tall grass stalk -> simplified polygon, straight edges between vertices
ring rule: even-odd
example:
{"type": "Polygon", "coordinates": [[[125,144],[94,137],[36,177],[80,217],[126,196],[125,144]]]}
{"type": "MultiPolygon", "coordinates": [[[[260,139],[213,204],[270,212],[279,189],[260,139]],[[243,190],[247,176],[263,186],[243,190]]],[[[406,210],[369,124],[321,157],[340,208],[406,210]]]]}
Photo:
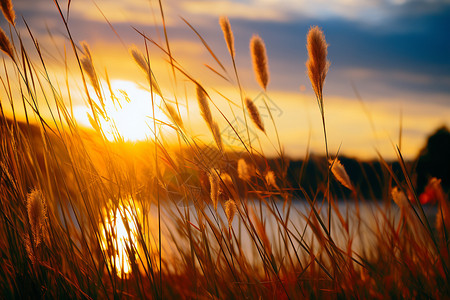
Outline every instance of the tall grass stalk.
{"type": "MultiPolygon", "coordinates": [[[[311,27],[307,35],[307,41],[308,59],[306,63],[307,72],[317,99],[322,121],[325,144],[326,156],[327,162],[329,159],[328,142],[326,129],[324,108],[323,99],[323,87],[330,63],[327,60],[327,44],[323,32],[316,26],[311,27]]],[[[329,194],[330,184],[330,169],[327,167],[327,187],[325,192],[328,203],[328,230],[331,236],[331,199],[329,194]]]]}

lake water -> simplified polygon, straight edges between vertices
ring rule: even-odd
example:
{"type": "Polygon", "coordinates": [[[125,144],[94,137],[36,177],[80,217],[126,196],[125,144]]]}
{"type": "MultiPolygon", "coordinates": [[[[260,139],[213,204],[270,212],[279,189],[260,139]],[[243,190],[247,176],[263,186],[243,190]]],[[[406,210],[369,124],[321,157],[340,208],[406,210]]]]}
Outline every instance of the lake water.
{"type": "MultiPolygon", "coordinates": [[[[343,225],[337,212],[333,210],[331,221],[331,236],[336,245],[342,249],[347,250],[351,239],[351,248],[354,254],[368,253],[374,246],[380,234],[390,234],[382,231],[390,228],[399,229],[400,209],[393,203],[387,204],[380,202],[360,202],[359,207],[350,201],[338,201],[336,205],[342,218],[348,225],[348,232],[343,225]]],[[[294,255],[294,247],[297,256],[308,255],[303,246],[314,247],[314,251],[318,251],[320,246],[307,220],[311,212],[311,208],[307,201],[292,201],[290,211],[283,201],[274,201],[267,204],[248,203],[249,210],[253,210],[262,219],[272,251],[275,257],[283,257],[294,255]],[[274,210],[279,218],[284,222],[291,239],[289,240],[285,229],[273,214],[274,210]]],[[[207,237],[213,254],[219,255],[218,240],[222,242],[227,239],[228,247],[240,248],[247,261],[255,265],[260,265],[260,258],[254,239],[247,229],[245,225],[249,218],[254,223],[254,215],[245,213],[241,206],[232,223],[232,228],[235,239],[230,243],[227,219],[223,207],[219,204],[217,212],[210,206],[204,206],[205,215],[199,219],[207,218],[220,229],[220,236],[206,225],[207,237]]],[[[178,249],[189,248],[187,229],[189,227],[195,240],[200,243],[201,239],[199,220],[197,210],[193,205],[187,207],[174,204],[164,204],[162,208],[162,231],[163,257],[179,256],[178,249]]],[[[426,205],[424,209],[430,223],[433,227],[437,208],[426,205]]],[[[328,228],[327,204],[320,205],[316,204],[316,208],[319,212],[325,225],[328,228]]],[[[153,219],[157,220],[156,210],[153,205],[151,214],[153,219]]],[[[416,217],[411,217],[413,226],[420,226],[416,217]]],[[[158,237],[154,236],[155,242],[158,237]]]]}

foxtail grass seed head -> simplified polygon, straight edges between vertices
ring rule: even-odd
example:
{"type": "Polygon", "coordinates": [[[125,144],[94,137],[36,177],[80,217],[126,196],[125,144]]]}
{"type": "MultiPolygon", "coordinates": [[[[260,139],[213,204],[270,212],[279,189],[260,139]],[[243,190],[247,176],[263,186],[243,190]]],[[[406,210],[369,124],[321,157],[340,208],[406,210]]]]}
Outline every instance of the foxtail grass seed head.
{"type": "Polygon", "coordinates": [[[223,150],[223,144],[220,130],[218,124],[215,122],[214,121],[211,125],[211,131],[213,135],[215,141],[218,148],[222,153],[223,150]]]}
{"type": "Polygon", "coordinates": [[[29,193],[27,197],[27,209],[29,222],[31,226],[32,233],[35,246],[38,246],[42,240],[45,223],[47,216],[46,207],[41,191],[37,189],[35,189],[29,193]]]}
{"type": "Polygon", "coordinates": [[[212,119],[212,115],[210,109],[207,97],[203,89],[200,85],[197,85],[196,89],[198,102],[202,117],[210,128],[212,127],[212,123],[213,123],[212,119]]]}
{"type": "Polygon", "coordinates": [[[276,177],[274,172],[270,170],[270,171],[267,172],[265,176],[265,179],[268,185],[274,187],[274,188],[278,188],[276,181],[276,177]]]}
{"type": "Polygon", "coordinates": [[[166,110],[163,111],[167,112],[166,115],[177,125],[182,129],[184,129],[183,122],[179,114],[175,108],[169,103],[166,102],[165,105],[166,110]]]}
{"type": "Polygon", "coordinates": [[[225,173],[220,174],[220,178],[227,189],[232,189],[233,187],[233,182],[231,176],[227,173],[223,172],[225,173]]]}
{"type": "Polygon", "coordinates": [[[329,63],[327,60],[327,44],[323,32],[316,25],[309,30],[307,37],[307,41],[308,59],[306,63],[307,71],[308,75],[317,98],[322,102],[323,96],[323,87],[326,75],[329,67],[329,63]]]}
{"type": "Polygon", "coordinates": [[[391,191],[391,194],[392,198],[399,208],[403,209],[407,207],[408,203],[408,199],[404,192],[400,189],[398,187],[394,187],[391,191]]]}
{"type": "Polygon", "coordinates": [[[5,17],[12,26],[15,26],[15,14],[11,0],[0,0],[0,6],[3,13],[5,17]]]}
{"type": "Polygon", "coordinates": [[[219,181],[218,176],[216,172],[216,170],[211,170],[210,175],[209,173],[210,190],[210,194],[211,200],[214,206],[214,209],[217,210],[217,207],[219,195],[219,181]]]}
{"type": "Polygon", "coordinates": [[[269,75],[268,62],[265,45],[262,39],[257,35],[253,35],[253,36],[250,42],[250,48],[252,59],[254,71],[257,81],[262,88],[266,90],[269,80],[269,75]]]}
{"type": "Polygon", "coordinates": [[[146,62],[144,57],[138,49],[134,47],[131,47],[129,51],[131,55],[135,61],[139,66],[142,69],[147,73],[149,73],[149,70],[147,62],[146,62]]]}
{"type": "Polygon", "coordinates": [[[133,46],[129,50],[130,53],[134,60],[140,68],[144,71],[151,83],[152,89],[153,87],[154,92],[161,96],[162,96],[162,93],[156,81],[156,79],[153,75],[151,71],[150,67],[143,55],[137,48],[133,46]]]}
{"type": "Polygon", "coordinates": [[[245,103],[248,112],[252,121],[255,125],[257,127],[263,132],[265,133],[265,130],[264,125],[259,112],[256,106],[253,101],[249,98],[245,98],[245,103]]]}
{"type": "Polygon", "coordinates": [[[340,162],[338,159],[332,160],[330,158],[329,163],[331,166],[331,171],[332,173],[339,182],[344,186],[351,190],[354,190],[352,183],[344,167],[340,162]]]}
{"type": "Polygon", "coordinates": [[[81,43],[84,51],[84,55],[80,60],[82,67],[87,74],[90,80],[92,85],[96,91],[97,95],[100,95],[100,89],[97,76],[93,64],[91,53],[88,44],[84,42],[81,43]]]}
{"type": "Polygon", "coordinates": [[[4,31],[0,27],[0,49],[5,53],[14,61],[15,61],[14,56],[14,50],[12,45],[9,39],[6,35],[4,31]]]}
{"type": "Polygon", "coordinates": [[[237,171],[238,169],[238,177],[245,181],[249,181],[251,178],[251,176],[248,164],[246,162],[243,158],[240,158],[238,161],[238,166],[237,171]]]}
{"type": "Polygon", "coordinates": [[[228,225],[230,229],[232,225],[232,222],[237,211],[237,207],[235,201],[231,199],[225,202],[225,213],[228,221],[228,225]]]}
{"type": "Polygon", "coordinates": [[[226,41],[229,52],[233,59],[235,57],[234,38],[232,30],[229,21],[227,17],[222,16],[219,20],[220,25],[224,35],[225,41],[226,41]]]}

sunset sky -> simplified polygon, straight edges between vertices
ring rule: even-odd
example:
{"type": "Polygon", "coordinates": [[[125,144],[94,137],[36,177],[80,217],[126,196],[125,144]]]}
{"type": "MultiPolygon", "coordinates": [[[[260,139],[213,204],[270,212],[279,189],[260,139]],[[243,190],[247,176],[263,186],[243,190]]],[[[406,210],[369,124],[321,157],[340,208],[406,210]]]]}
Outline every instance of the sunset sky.
{"type": "MultiPolygon", "coordinates": [[[[228,16],[234,33],[238,71],[246,96],[255,99],[262,92],[253,75],[249,50],[249,41],[253,34],[259,34],[265,42],[269,59],[270,80],[266,96],[275,104],[276,111],[274,115],[281,141],[288,155],[293,158],[304,156],[311,135],[311,151],[321,154],[324,150],[320,115],[314,95],[305,71],[307,56],[305,44],[308,29],[315,24],[321,27],[326,37],[331,65],[325,84],[324,95],[325,109],[331,153],[335,153],[341,144],[342,154],[364,158],[375,158],[377,149],[386,159],[395,157],[393,145],[398,143],[400,123],[403,129],[402,151],[405,157],[414,158],[430,133],[440,125],[450,126],[450,41],[448,31],[450,27],[450,1],[369,0],[365,1],[348,0],[326,1],[288,0],[162,0],[171,52],[187,72],[204,85],[214,102],[230,117],[229,107],[226,101],[216,90],[240,105],[239,91],[235,82],[229,83],[208,69],[205,65],[221,70],[195,34],[180,17],[184,18],[196,28],[227,69],[230,78],[234,80],[232,65],[218,21],[220,16],[228,16]],[[363,101],[357,99],[355,88],[363,101]]],[[[127,90],[131,100],[138,97],[146,105],[146,78],[130,56],[128,49],[133,45],[145,52],[145,41],[135,28],[166,48],[158,2],[151,0],[72,0],[68,22],[74,42],[86,41],[90,46],[95,65],[101,78],[106,68],[115,88],[127,90]],[[117,31],[118,37],[108,24],[105,17],[117,31]]],[[[27,41],[28,34],[22,17],[26,20],[42,49],[53,80],[59,82],[64,96],[64,46],[67,50],[75,111],[83,111],[84,103],[79,75],[63,24],[53,0],[13,0],[19,32],[27,41]]],[[[182,117],[187,120],[188,127],[205,141],[212,140],[199,114],[195,97],[195,87],[180,74],[176,74],[176,82],[172,81],[172,71],[165,55],[155,47],[148,44],[153,70],[166,98],[172,101],[176,97],[181,105],[182,117]]],[[[275,154],[276,136],[269,118],[263,116],[269,137],[259,134],[260,140],[266,154],[275,154]]],[[[213,112],[222,130],[227,124],[214,108],[213,112]]],[[[8,33],[8,24],[2,16],[0,26],[8,33]]],[[[59,1],[63,12],[67,14],[67,1],[59,1]]],[[[85,114],[80,113],[79,121],[86,124],[85,114]]],[[[240,107],[234,106],[237,115],[242,111],[240,107]]],[[[2,89],[2,103],[6,103],[2,89]]]]}

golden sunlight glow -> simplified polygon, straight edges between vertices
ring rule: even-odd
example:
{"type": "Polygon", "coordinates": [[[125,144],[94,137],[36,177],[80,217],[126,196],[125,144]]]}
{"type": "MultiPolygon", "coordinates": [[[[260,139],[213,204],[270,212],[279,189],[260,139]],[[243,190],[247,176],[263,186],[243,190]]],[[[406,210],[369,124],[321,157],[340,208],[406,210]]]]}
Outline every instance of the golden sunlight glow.
{"type": "MultiPolygon", "coordinates": [[[[121,277],[131,272],[131,263],[129,255],[129,250],[136,245],[137,233],[135,218],[131,207],[119,205],[116,209],[104,210],[104,225],[102,222],[100,225],[102,237],[101,238],[101,247],[104,252],[108,253],[111,265],[116,271],[117,275],[121,277]],[[128,234],[127,226],[130,229],[128,234]]],[[[135,252],[137,249],[133,249],[135,252]]]]}
{"type": "MultiPolygon", "coordinates": [[[[140,141],[155,137],[159,130],[157,126],[156,131],[156,135],[153,123],[153,116],[152,99],[150,93],[141,88],[133,82],[121,80],[112,80],[111,85],[114,96],[109,93],[106,95],[105,108],[107,119],[99,118],[101,127],[106,138],[111,141],[119,139],[123,139],[127,141],[140,141]]],[[[160,108],[162,100],[159,96],[154,94],[153,97],[155,117],[157,124],[161,121],[167,123],[168,119],[160,108]]],[[[85,125],[90,126],[87,113],[91,111],[86,107],[76,107],[74,110],[75,118],[81,123],[85,125]]],[[[91,96],[98,105],[101,104],[99,100],[95,98],[95,92],[91,92],[91,96]]],[[[105,82],[101,86],[107,86],[105,82]]]]}

